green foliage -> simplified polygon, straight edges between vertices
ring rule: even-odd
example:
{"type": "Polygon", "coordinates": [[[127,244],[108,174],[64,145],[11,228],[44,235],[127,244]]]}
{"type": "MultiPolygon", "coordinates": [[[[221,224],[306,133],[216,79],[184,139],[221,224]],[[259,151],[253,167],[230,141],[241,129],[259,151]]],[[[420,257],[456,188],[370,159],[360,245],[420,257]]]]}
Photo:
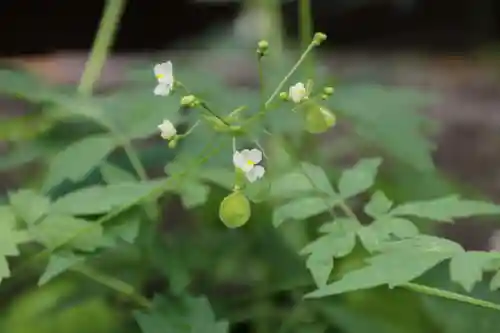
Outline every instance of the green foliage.
{"type": "Polygon", "coordinates": [[[165,186],[165,181],[161,180],[137,182],[122,183],[113,185],[99,186],[98,185],[84,188],[80,190],[75,191],[57,199],[52,205],[52,212],[58,214],[81,215],[90,215],[107,213],[113,209],[134,204],[143,198],[160,189],[165,186]]]}
{"type": "MultiPolygon", "coordinates": [[[[402,216],[422,217],[448,222],[456,218],[487,214],[499,214],[499,207],[489,203],[467,200],[462,200],[455,196],[420,202],[402,204],[393,208],[393,203],[380,191],[376,191],[364,208],[365,213],[374,219],[368,226],[362,226],[352,211],[343,202],[338,203],[347,217],[324,224],[319,231],[328,233],[308,245],[302,250],[302,254],[308,254],[307,265],[319,289],[307,296],[316,298],[385,285],[392,287],[404,285],[417,278],[443,261],[450,259],[450,271],[451,279],[463,286],[465,290],[470,292],[475,284],[482,279],[483,271],[500,269],[497,253],[481,252],[467,252],[457,243],[441,238],[420,234],[414,223],[402,216]],[[364,248],[374,255],[368,258],[364,267],[347,272],[337,281],[327,284],[333,269],[333,258],[342,258],[354,250],[357,235],[364,248]]],[[[340,178],[338,187],[342,196],[347,198],[364,191],[374,184],[376,173],[380,160],[366,160],[358,163],[351,169],[344,172],[340,178]]],[[[323,204],[327,210],[331,208],[328,204],[323,204]]]]}
{"type": "MultiPolygon", "coordinates": [[[[426,120],[416,112],[430,101],[429,97],[406,89],[392,89],[374,84],[339,85],[332,96],[325,95],[319,78],[296,71],[317,43],[313,42],[295,62],[287,52],[279,62],[259,57],[260,91],[240,88],[188,61],[185,66],[175,66],[174,89],[167,98],[153,97],[151,63],[134,75],[135,84],[104,96],[89,96],[106,51],[94,51],[77,94],[46,86],[20,73],[0,71],[0,91],[44,106],[40,113],[3,122],[0,139],[17,142],[14,151],[0,158],[0,169],[14,168],[35,160],[49,167],[40,181],[8,194],[5,206],[0,206],[0,282],[11,275],[10,267],[30,281],[36,272],[41,293],[22,296],[0,320],[0,331],[19,333],[76,331],[64,319],[77,320],[80,331],[148,333],[229,333],[230,322],[251,323],[252,329],[263,333],[293,329],[303,332],[318,333],[337,328],[343,332],[434,332],[432,324],[421,324],[420,315],[431,307],[410,292],[400,298],[400,288],[500,311],[499,301],[475,293],[483,287],[485,274],[491,290],[500,288],[500,254],[492,252],[465,251],[461,244],[427,233],[420,219],[445,222],[472,216],[500,214],[500,206],[486,202],[462,199],[457,195],[430,196],[445,185],[428,189],[440,179],[431,159],[432,147],[422,131],[426,120]],[[332,164],[323,169],[318,161],[328,161],[330,156],[317,156],[318,144],[309,133],[321,133],[338,122],[351,121],[355,134],[332,140],[328,149],[337,153],[343,139],[349,143],[349,154],[359,145],[375,146],[386,159],[366,157],[342,172],[332,164]],[[259,147],[264,161],[246,161],[250,171],[257,164],[265,169],[264,178],[251,180],[250,172],[232,160],[235,152],[259,147]],[[453,289],[421,284],[422,279],[445,264],[453,289]],[[286,100],[288,85],[298,81],[307,83],[309,97],[300,101],[286,100]],[[167,119],[176,128],[175,145],[159,138],[157,125],[167,119]],[[296,302],[314,284],[316,289],[305,296],[322,300],[300,303],[290,312],[287,302],[276,301],[284,293],[296,302]],[[131,328],[123,311],[129,307],[138,326],[131,328]],[[123,327],[116,329],[115,310],[125,319],[123,327]],[[59,284],[66,277],[78,282],[78,287],[59,284]],[[148,177],[166,164],[164,177],[148,177]],[[184,95],[194,95],[193,103],[180,105],[184,95]],[[405,188],[412,200],[402,200],[401,188],[405,188]],[[454,291],[455,286],[472,294],[471,298],[454,291]],[[151,171],[145,161],[146,151],[152,156],[151,171]],[[388,169],[383,184],[376,175],[388,169]],[[165,215],[156,205],[167,202],[165,215]],[[343,299],[326,297],[350,292],[343,299]],[[30,258],[20,257],[20,244],[30,258]],[[229,320],[218,320],[215,312],[229,320]]],[[[240,45],[233,39],[223,39],[221,46],[240,45]]],[[[118,5],[122,1],[109,1],[108,8],[118,5]]],[[[269,42],[269,54],[278,53],[269,42]]],[[[217,49],[210,54],[218,59],[217,49]]]]}
{"type": "Polygon", "coordinates": [[[343,198],[348,198],[359,194],[370,188],[374,184],[375,178],[378,168],[381,163],[381,159],[366,159],[368,160],[363,160],[357,164],[351,169],[344,171],[339,181],[338,186],[340,194],[343,198]]]}
{"type": "Polygon", "coordinates": [[[229,326],[228,321],[217,321],[209,302],[205,297],[195,298],[190,297],[182,300],[181,304],[177,304],[170,302],[166,299],[160,297],[156,297],[153,304],[153,308],[146,312],[136,312],[135,317],[143,333],[160,333],[164,332],[181,333],[227,333],[229,326]]]}
{"type": "Polygon", "coordinates": [[[16,225],[16,218],[9,206],[0,206],[0,282],[5,278],[10,277],[10,269],[6,258],[20,255],[18,245],[29,240],[29,238],[25,230],[19,230],[16,225]]]}
{"type": "Polygon", "coordinates": [[[57,185],[66,179],[73,181],[78,181],[87,176],[91,170],[107,157],[116,146],[116,141],[111,137],[103,135],[97,136],[90,136],[70,145],[65,149],[56,155],[51,162],[47,178],[44,184],[44,188],[49,189],[57,185]]]}

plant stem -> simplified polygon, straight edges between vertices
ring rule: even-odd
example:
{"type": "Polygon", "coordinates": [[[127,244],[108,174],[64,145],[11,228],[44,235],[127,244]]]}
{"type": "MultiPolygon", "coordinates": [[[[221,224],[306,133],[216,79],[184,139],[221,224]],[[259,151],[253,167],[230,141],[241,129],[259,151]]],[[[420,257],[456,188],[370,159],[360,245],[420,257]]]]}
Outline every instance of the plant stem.
{"type": "Polygon", "coordinates": [[[135,291],[134,287],[127,283],[114,277],[106,275],[87,266],[83,265],[79,265],[71,268],[71,270],[79,273],[93,280],[118,292],[127,296],[133,300],[139,305],[144,308],[148,308],[152,307],[151,302],[146,298],[135,291]]]}
{"type": "Polygon", "coordinates": [[[258,112],[265,112],[265,87],[263,69],[263,60],[264,56],[258,55],[258,66],[259,82],[260,102],[260,111],[258,112]]]}
{"type": "Polygon", "coordinates": [[[308,55],[316,45],[312,42],[310,42],[306,49],[302,54],[301,56],[292,68],[288,73],[282,80],[268,99],[265,104],[266,110],[272,102],[280,92],[283,87],[290,78],[304,61],[308,55]]]}
{"type": "Polygon", "coordinates": [[[106,4],[97,34],[93,44],[91,52],[85,66],[85,68],[77,91],[83,95],[91,95],[95,83],[99,78],[102,69],[107,57],[115,35],[121,15],[125,7],[125,0],[108,0],[106,4]]]}
{"type": "Polygon", "coordinates": [[[456,293],[440,289],[418,284],[412,283],[406,283],[400,286],[396,286],[419,293],[442,298],[456,301],[473,305],[484,308],[500,311],[500,305],[487,301],[456,293]]]}
{"type": "MultiPolygon", "coordinates": [[[[78,87],[78,92],[84,96],[91,96],[94,85],[99,79],[103,67],[109,54],[118,26],[120,18],[125,8],[126,0],[107,0],[97,33],[88,59],[78,87]]],[[[148,179],[146,171],[138,155],[131,145],[130,141],[118,135],[112,125],[103,123],[118,139],[119,143],[123,148],[132,166],[141,180],[144,181],[148,179]]],[[[150,219],[155,219],[157,215],[154,206],[148,207],[146,211],[150,219]]]]}
{"type": "MultiPolygon", "coordinates": [[[[301,49],[305,49],[308,45],[313,37],[312,11],[311,8],[311,0],[299,0],[298,7],[299,5],[299,18],[298,18],[300,30],[300,43],[301,49]]],[[[314,54],[311,54],[304,64],[304,76],[312,79],[314,76],[314,54]]]]}

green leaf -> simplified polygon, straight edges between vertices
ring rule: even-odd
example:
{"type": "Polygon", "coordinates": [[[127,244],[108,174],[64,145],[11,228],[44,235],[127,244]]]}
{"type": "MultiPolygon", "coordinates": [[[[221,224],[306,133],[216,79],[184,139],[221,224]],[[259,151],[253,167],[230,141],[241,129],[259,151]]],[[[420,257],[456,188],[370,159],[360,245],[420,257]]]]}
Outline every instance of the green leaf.
{"type": "Polygon", "coordinates": [[[483,272],[489,263],[494,260],[500,258],[500,253],[488,252],[471,251],[460,253],[452,258],[450,262],[450,272],[451,280],[461,285],[467,292],[471,292],[475,284],[481,281],[483,276],[483,272]]]}
{"type": "Polygon", "coordinates": [[[201,184],[193,181],[189,182],[189,181],[183,184],[179,190],[182,202],[185,208],[190,209],[200,206],[206,203],[211,189],[207,185],[201,184]]]}
{"type": "Polygon", "coordinates": [[[0,206],[0,283],[5,278],[10,277],[10,271],[6,256],[7,257],[19,256],[18,245],[29,240],[29,236],[25,231],[17,230],[16,227],[16,219],[14,214],[10,207],[4,206],[0,206]]]}
{"type": "Polygon", "coordinates": [[[357,233],[362,245],[367,251],[371,253],[379,251],[385,241],[387,241],[387,236],[386,232],[382,233],[371,225],[367,226],[363,226],[357,233]]]}
{"type": "Polygon", "coordinates": [[[316,197],[310,197],[308,198],[302,198],[293,200],[275,209],[273,213],[273,226],[278,227],[287,220],[303,220],[322,213],[333,208],[337,201],[316,197]]]}
{"type": "Polygon", "coordinates": [[[493,291],[500,289],[500,271],[497,271],[492,278],[490,282],[490,290],[493,291]]]}
{"type": "Polygon", "coordinates": [[[326,174],[322,168],[308,163],[301,163],[302,172],[307,176],[308,181],[313,187],[317,191],[319,191],[330,196],[330,197],[334,197],[338,196],[337,194],[331,185],[330,181],[326,174]]]}
{"type": "Polygon", "coordinates": [[[372,196],[369,202],[365,205],[364,210],[366,214],[374,218],[376,218],[385,214],[389,211],[392,206],[392,201],[388,199],[382,191],[376,191],[372,196]]]}
{"type": "Polygon", "coordinates": [[[125,222],[121,222],[119,225],[115,225],[108,228],[104,231],[106,237],[109,241],[110,246],[114,246],[117,240],[122,240],[128,243],[133,244],[139,235],[141,222],[140,217],[135,215],[125,217],[125,222]]]}
{"type": "Polygon", "coordinates": [[[78,263],[83,261],[85,258],[82,256],[78,256],[71,252],[57,252],[59,253],[54,253],[50,256],[49,261],[46,268],[44,272],[38,281],[38,286],[42,286],[54,278],[63,273],[78,263]]]}
{"type": "Polygon", "coordinates": [[[95,167],[101,163],[116,146],[116,141],[112,138],[108,136],[98,135],[87,137],[70,145],[55,156],[50,163],[49,171],[43,186],[44,189],[49,189],[57,185],[66,179],[77,182],[82,179],[90,173],[95,167]]]}
{"type": "Polygon", "coordinates": [[[328,223],[322,227],[323,232],[326,229],[325,226],[329,226],[329,233],[317,239],[306,246],[301,252],[301,254],[310,254],[305,264],[311,273],[318,288],[325,286],[334,266],[334,258],[341,258],[351,253],[355,246],[356,242],[356,229],[357,221],[352,221],[348,219],[338,219],[332,223],[328,223]]]}
{"type": "Polygon", "coordinates": [[[35,239],[49,249],[54,249],[63,246],[70,249],[76,249],[90,252],[95,250],[99,247],[103,246],[104,243],[102,226],[98,224],[89,222],[85,220],[63,215],[49,215],[38,224],[29,229],[35,239]]]}
{"type": "Polygon", "coordinates": [[[60,198],[53,203],[52,212],[60,214],[77,215],[85,215],[100,214],[108,212],[113,209],[124,206],[133,204],[142,198],[161,188],[165,181],[159,180],[154,181],[126,183],[104,186],[92,186],[68,194],[60,198]]]}
{"type": "Polygon", "coordinates": [[[230,171],[225,169],[217,168],[218,169],[212,168],[204,168],[197,173],[198,178],[211,183],[221,187],[225,189],[232,190],[234,183],[234,171],[230,171]]]}
{"type": "Polygon", "coordinates": [[[184,306],[180,307],[168,302],[165,298],[156,297],[154,301],[154,307],[146,312],[135,312],[134,316],[140,328],[142,333],[227,333],[229,330],[229,325],[227,321],[217,321],[209,303],[205,297],[195,298],[190,297],[185,299],[184,306]]]}
{"type": "Polygon", "coordinates": [[[310,192],[310,193],[315,192],[315,190],[310,181],[309,181],[304,173],[296,171],[287,173],[273,180],[271,186],[271,197],[275,199],[289,199],[294,198],[302,194],[310,192]]]}
{"type": "Polygon", "coordinates": [[[412,222],[406,219],[394,217],[386,217],[376,221],[372,225],[374,229],[379,234],[382,239],[386,238],[390,235],[394,235],[398,238],[410,238],[415,236],[419,234],[419,230],[416,225],[412,222]]]}
{"type": "Polygon", "coordinates": [[[374,183],[378,168],[382,161],[380,158],[373,158],[371,159],[364,159],[358,162],[354,167],[343,172],[339,181],[338,187],[342,198],[349,198],[363,192],[371,187],[374,183]]]}
{"type": "Polygon", "coordinates": [[[260,203],[269,200],[270,196],[271,188],[271,184],[270,180],[266,177],[258,181],[251,183],[246,184],[243,191],[249,200],[255,203],[260,203]]]}
{"type": "Polygon", "coordinates": [[[382,253],[367,260],[368,266],[350,272],[344,275],[342,279],[319,289],[305,296],[311,298],[316,298],[385,285],[392,287],[406,283],[418,277],[441,262],[459,253],[464,251],[461,246],[448,240],[430,236],[420,236],[413,239],[396,242],[384,246],[382,253]]]}
{"type": "Polygon", "coordinates": [[[104,181],[108,184],[112,185],[113,184],[127,183],[132,182],[136,182],[137,178],[134,175],[115,165],[110,163],[103,163],[100,168],[100,171],[104,181]]]}
{"type": "Polygon", "coordinates": [[[404,204],[397,207],[389,213],[393,216],[413,216],[445,222],[450,222],[454,219],[458,218],[462,218],[480,215],[491,215],[500,214],[500,206],[484,202],[461,199],[456,195],[446,197],[432,200],[415,202],[404,204]]]}
{"type": "Polygon", "coordinates": [[[31,190],[21,190],[9,194],[9,200],[11,205],[17,216],[21,217],[25,223],[29,225],[33,225],[37,221],[48,213],[50,209],[51,204],[49,199],[31,190]]]}

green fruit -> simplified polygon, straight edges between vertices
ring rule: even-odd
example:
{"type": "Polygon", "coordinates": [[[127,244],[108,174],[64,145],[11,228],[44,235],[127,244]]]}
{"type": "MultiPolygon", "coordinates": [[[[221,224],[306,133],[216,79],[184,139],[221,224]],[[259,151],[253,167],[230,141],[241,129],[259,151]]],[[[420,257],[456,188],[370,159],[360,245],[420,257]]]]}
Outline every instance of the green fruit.
{"type": "Polygon", "coordinates": [[[249,201],[244,194],[239,191],[235,191],[222,200],[220,205],[219,212],[219,216],[222,222],[229,228],[237,228],[242,226],[247,223],[250,218],[251,214],[251,209],[249,201]]]}
{"type": "Polygon", "coordinates": [[[310,104],[306,106],[305,112],[305,116],[306,130],[311,133],[316,134],[322,133],[326,131],[331,127],[335,125],[336,121],[336,116],[327,109],[314,103],[310,103],[310,104]]]}

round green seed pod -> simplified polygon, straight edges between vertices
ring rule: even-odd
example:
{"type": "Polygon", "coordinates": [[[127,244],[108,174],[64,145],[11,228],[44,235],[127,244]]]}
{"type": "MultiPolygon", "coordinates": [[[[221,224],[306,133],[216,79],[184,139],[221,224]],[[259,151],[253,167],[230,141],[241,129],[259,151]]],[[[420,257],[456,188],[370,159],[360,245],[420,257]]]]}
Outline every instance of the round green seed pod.
{"type": "Polygon", "coordinates": [[[237,228],[242,226],[247,223],[250,218],[251,214],[251,209],[249,201],[244,194],[239,191],[235,191],[223,199],[220,205],[219,212],[219,216],[222,222],[229,228],[237,228]]]}
{"type": "Polygon", "coordinates": [[[336,116],[327,109],[315,103],[311,103],[306,106],[305,113],[305,122],[306,130],[311,133],[316,134],[322,133],[327,131],[330,127],[334,126],[336,122],[336,116]]]}

